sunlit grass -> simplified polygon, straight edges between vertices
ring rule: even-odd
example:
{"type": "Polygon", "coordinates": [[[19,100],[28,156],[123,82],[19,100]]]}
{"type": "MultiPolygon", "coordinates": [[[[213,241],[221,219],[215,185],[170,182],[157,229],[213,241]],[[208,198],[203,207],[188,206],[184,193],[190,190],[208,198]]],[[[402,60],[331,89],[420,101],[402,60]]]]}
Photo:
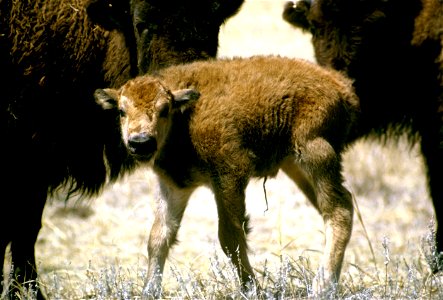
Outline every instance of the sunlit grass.
{"type": "MultiPolygon", "coordinates": [[[[169,263],[170,283],[163,293],[164,299],[327,299],[442,299],[443,295],[442,275],[431,275],[428,265],[422,263],[427,259],[426,248],[432,248],[433,240],[427,236],[422,239],[423,243],[416,248],[416,252],[405,258],[402,254],[391,252],[389,238],[385,237],[381,245],[375,247],[382,253],[381,258],[384,262],[375,273],[368,273],[367,266],[351,266],[352,271],[343,273],[340,285],[320,295],[314,293],[312,283],[316,272],[308,257],[300,256],[295,258],[288,255],[278,256],[279,263],[270,265],[265,259],[262,265],[256,266],[257,277],[260,287],[246,294],[242,291],[238,276],[229,261],[215,249],[204,258],[208,260],[209,270],[191,269],[169,263]]],[[[41,284],[50,299],[151,299],[150,295],[143,294],[143,288],[146,278],[146,266],[135,266],[127,267],[110,264],[108,266],[96,269],[92,264],[85,272],[86,278],[81,285],[71,282],[64,272],[54,272],[41,284]]],[[[21,289],[21,299],[35,299],[35,292],[21,289]]],[[[430,229],[429,236],[434,233],[430,229]]],[[[10,284],[16,284],[13,279],[10,284]]],[[[3,295],[2,299],[8,299],[3,295]]]]}

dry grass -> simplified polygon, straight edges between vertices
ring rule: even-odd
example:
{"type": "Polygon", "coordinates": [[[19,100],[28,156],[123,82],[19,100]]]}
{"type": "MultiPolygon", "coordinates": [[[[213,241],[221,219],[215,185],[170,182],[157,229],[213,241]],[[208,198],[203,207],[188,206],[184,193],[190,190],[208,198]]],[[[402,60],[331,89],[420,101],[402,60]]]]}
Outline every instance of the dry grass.
{"type": "MultiPolygon", "coordinates": [[[[323,298],[372,299],[376,298],[403,299],[438,299],[443,297],[441,277],[431,277],[425,258],[430,223],[433,219],[433,208],[426,189],[423,162],[415,146],[411,150],[404,139],[399,142],[385,145],[370,141],[360,141],[345,154],[345,170],[346,184],[354,194],[363,223],[356,216],[352,238],[346,254],[341,289],[323,298]]],[[[51,299],[140,299],[147,266],[146,244],[155,205],[156,185],[150,170],[140,170],[105,190],[101,197],[65,204],[55,198],[45,208],[42,230],[36,247],[41,282],[51,299]]],[[[309,290],[314,270],[318,265],[323,246],[323,223],[317,212],[311,207],[297,188],[281,173],[274,179],[269,179],[266,184],[268,207],[265,200],[261,181],[252,181],[247,191],[247,206],[253,228],[249,238],[251,258],[268,299],[313,298],[309,290]]],[[[167,262],[164,281],[165,298],[217,299],[227,296],[240,299],[247,298],[239,292],[235,274],[219,246],[217,238],[217,215],[212,193],[202,187],[194,195],[186,212],[179,235],[180,244],[173,249],[167,262]]],[[[220,56],[247,56],[255,54],[278,54],[314,60],[309,36],[290,28],[280,17],[284,0],[247,0],[241,12],[222,28],[220,39],[220,56]]]]}

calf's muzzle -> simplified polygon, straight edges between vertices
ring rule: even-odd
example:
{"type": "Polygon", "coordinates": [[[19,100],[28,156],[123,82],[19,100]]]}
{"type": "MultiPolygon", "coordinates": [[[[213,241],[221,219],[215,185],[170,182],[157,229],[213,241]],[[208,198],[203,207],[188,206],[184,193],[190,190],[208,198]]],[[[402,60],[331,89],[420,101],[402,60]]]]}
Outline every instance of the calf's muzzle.
{"type": "Polygon", "coordinates": [[[131,154],[139,157],[145,159],[150,159],[157,149],[157,142],[155,138],[144,132],[143,133],[139,133],[131,135],[128,140],[128,148],[131,154]]]}

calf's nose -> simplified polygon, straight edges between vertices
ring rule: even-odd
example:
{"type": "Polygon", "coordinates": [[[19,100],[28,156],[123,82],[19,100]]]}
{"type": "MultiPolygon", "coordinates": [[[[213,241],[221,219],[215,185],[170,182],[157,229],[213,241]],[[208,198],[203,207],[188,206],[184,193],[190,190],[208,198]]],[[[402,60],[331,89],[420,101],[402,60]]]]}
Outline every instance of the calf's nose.
{"type": "Polygon", "coordinates": [[[148,157],[152,156],[157,149],[157,143],[155,138],[151,136],[146,133],[140,133],[132,135],[131,135],[128,140],[128,148],[131,153],[135,155],[140,156],[148,157]]]}

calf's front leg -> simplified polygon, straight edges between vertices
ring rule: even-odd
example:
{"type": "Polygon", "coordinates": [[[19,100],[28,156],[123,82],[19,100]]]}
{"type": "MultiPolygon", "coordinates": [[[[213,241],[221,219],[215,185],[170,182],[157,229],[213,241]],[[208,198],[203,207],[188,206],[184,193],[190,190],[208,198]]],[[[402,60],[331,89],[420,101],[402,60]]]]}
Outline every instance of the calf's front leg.
{"type": "Polygon", "coordinates": [[[155,219],[151,229],[148,244],[148,254],[149,258],[148,269],[148,279],[143,292],[145,296],[152,296],[156,298],[161,296],[161,289],[162,279],[165,262],[169,252],[170,247],[176,242],[176,238],[182,218],[191,194],[195,188],[179,188],[159,178],[159,184],[160,189],[159,197],[155,214],[155,219]]]}
{"type": "Polygon", "coordinates": [[[236,269],[244,289],[248,291],[256,285],[256,281],[253,270],[250,264],[247,253],[248,249],[247,242],[247,235],[249,230],[248,225],[248,218],[245,214],[245,190],[247,185],[248,179],[243,177],[232,174],[226,174],[216,178],[213,183],[213,189],[217,205],[219,224],[219,240],[222,248],[225,253],[231,260],[236,269]]]}

